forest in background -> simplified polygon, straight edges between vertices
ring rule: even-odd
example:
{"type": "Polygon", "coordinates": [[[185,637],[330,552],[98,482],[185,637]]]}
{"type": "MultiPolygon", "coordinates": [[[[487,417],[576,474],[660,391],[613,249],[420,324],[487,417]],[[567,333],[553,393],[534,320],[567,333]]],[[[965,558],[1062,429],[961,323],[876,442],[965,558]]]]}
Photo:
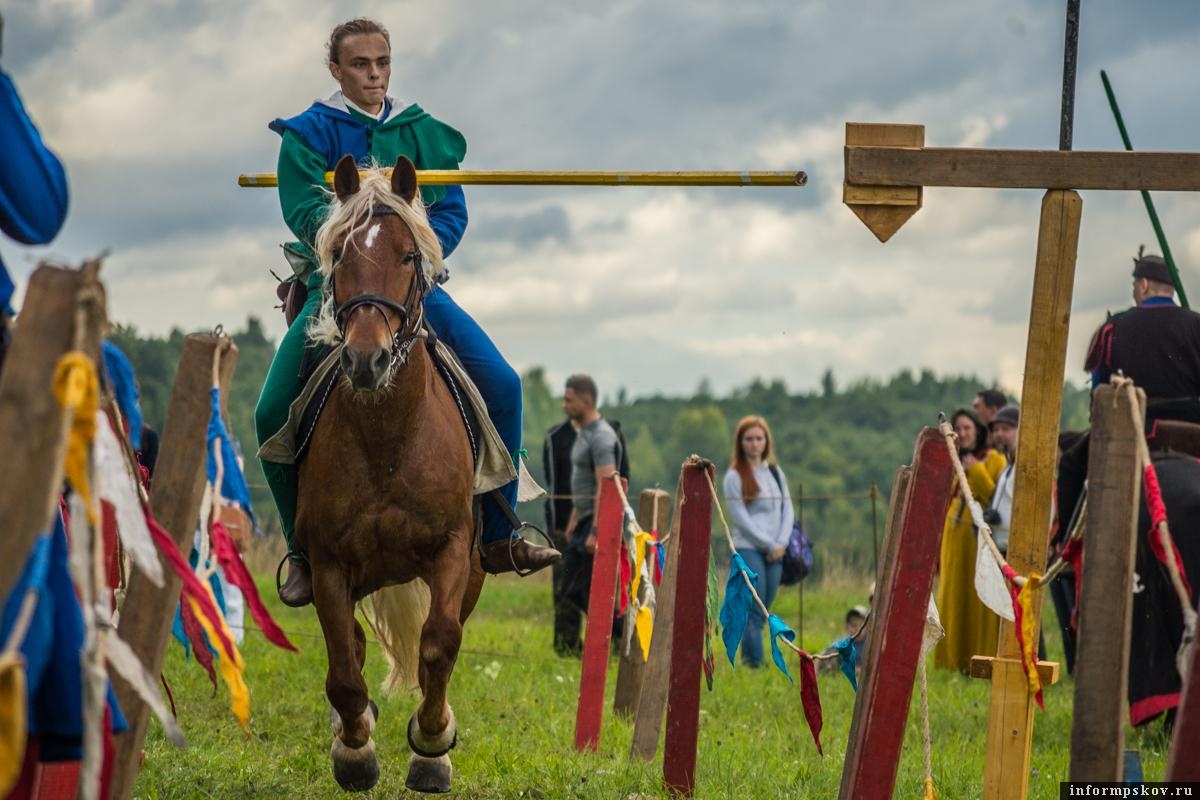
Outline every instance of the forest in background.
{"type": "MultiPolygon", "coordinates": [[[[703,377],[691,397],[654,395],[632,398],[627,387],[600,387],[603,416],[620,422],[629,447],[632,491],[658,486],[674,493],[681,462],[694,452],[716,462],[720,475],[728,465],[733,429],[741,417],[752,414],[764,416],[771,427],[776,455],[795,497],[801,484],[805,496],[861,494],[861,498],[816,499],[803,502],[803,518],[816,552],[819,570],[833,568],[865,573],[873,568],[872,505],[867,495],[873,482],[879,487],[877,518],[881,538],[891,483],[897,467],[911,460],[915,437],[923,425],[936,425],[938,413],[969,405],[976,391],[992,382],[973,375],[936,375],[926,368],[917,374],[905,367],[885,380],[862,379],[841,386],[834,371],[827,369],[817,390],[790,393],[782,378],[757,379],[720,397],[703,377]]],[[[231,334],[238,348],[238,363],[228,401],[230,421],[247,457],[246,473],[260,526],[269,536],[278,534],[277,518],[255,457],[254,408],[276,345],[266,336],[259,319],[250,316],[243,328],[231,334]]],[[[140,381],[142,410],[147,424],[161,431],[185,334],[177,329],[166,336],[143,336],[132,326],[120,325],[110,338],[128,354],[140,381]]],[[[524,443],[533,475],[542,480],[542,444],[545,431],[562,419],[560,403],[562,386],[550,385],[541,367],[524,372],[524,443]]],[[[1089,391],[1066,382],[1062,415],[1063,429],[1087,426],[1089,391]]],[[[540,503],[521,509],[524,518],[542,524],[540,503]]]]}

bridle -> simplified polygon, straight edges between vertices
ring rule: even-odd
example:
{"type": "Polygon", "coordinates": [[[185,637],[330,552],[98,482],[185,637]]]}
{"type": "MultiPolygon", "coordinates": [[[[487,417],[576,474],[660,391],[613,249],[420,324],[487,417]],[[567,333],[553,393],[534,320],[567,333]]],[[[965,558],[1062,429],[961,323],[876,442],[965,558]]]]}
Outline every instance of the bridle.
{"type": "MultiPolygon", "coordinates": [[[[334,307],[333,314],[337,329],[344,339],[347,326],[356,312],[364,308],[369,308],[378,312],[389,326],[391,341],[389,370],[405,362],[416,341],[423,337],[423,300],[430,287],[423,266],[423,256],[419,249],[415,248],[401,259],[401,264],[413,263],[415,276],[402,303],[397,303],[389,298],[374,294],[363,294],[357,295],[334,307]],[[387,313],[390,309],[400,320],[394,330],[387,313]]],[[[399,216],[398,212],[386,205],[376,205],[369,210],[368,219],[381,216],[399,216]]],[[[340,249],[334,259],[334,272],[341,259],[340,249]]],[[[331,278],[329,292],[333,293],[333,282],[331,278]]]]}

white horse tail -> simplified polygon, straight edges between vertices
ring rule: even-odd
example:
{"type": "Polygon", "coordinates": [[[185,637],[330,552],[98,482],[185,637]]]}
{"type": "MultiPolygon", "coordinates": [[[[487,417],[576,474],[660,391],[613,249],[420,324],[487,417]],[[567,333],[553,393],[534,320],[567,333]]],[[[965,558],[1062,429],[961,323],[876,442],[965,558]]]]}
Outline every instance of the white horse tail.
{"type": "Polygon", "coordinates": [[[383,588],[370,596],[373,613],[372,627],[387,657],[390,667],[389,672],[382,684],[383,691],[389,695],[400,689],[410,689],[418,687],[419,644],[421,632],[430,608],[430,593],[427,584],[419,577],[406,583],[383,588]]]}

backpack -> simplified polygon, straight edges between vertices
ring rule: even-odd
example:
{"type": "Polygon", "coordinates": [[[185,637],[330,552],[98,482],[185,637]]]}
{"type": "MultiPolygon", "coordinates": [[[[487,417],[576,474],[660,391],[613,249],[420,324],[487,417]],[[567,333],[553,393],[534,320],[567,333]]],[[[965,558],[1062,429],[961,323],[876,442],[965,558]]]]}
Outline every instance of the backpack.
{"type": "MultiPolygon", "coordinates": [[[[800,520],[798,518],[794,523],[782,561],[781,585],[789,586],[797,583],[807,577],[812,571],[814,564],[814,556],[811,542],[800,520]]],[[[782,478],[777,468],[773,465],[768,466],[782,494],[784,494],[782,478]]]]}

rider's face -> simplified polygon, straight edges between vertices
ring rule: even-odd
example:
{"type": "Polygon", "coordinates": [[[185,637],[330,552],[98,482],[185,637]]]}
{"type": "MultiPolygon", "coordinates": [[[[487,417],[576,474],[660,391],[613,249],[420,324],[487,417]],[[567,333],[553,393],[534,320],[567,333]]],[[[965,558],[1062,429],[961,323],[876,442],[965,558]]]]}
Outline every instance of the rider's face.
{"type": "Polygon", "coordinates": [[[329,65],[332,76],[340,83],[343,94],[357,106],[373,113],[378,112],[385,98],[391,71],[390,47],[382,35],[377,33],[347,35],[338,46],[338,61],[329,65]]]}

